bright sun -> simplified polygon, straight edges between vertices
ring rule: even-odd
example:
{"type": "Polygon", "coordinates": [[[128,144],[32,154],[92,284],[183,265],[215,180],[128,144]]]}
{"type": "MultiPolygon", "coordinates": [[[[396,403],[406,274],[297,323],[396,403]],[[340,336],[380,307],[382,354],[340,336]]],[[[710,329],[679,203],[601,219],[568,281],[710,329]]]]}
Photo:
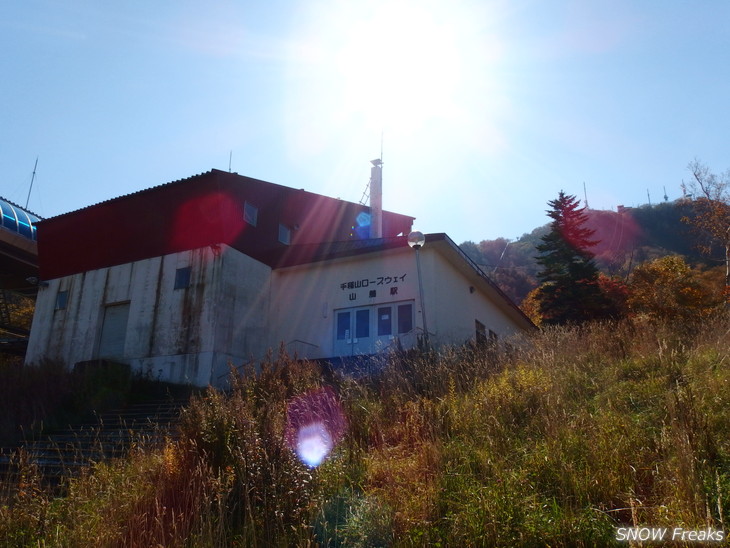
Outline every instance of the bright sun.
{"type": "Polygon", "coordinates": [[[448,21],[436,19],[438,15],[412,3],[398,2],[372,10],[366,17],[357,20],[350,29],[336,57],[337,72],[342,76],[343,95],[346,101],[345,107],[352,111],[363,111],[369,120],[382,127],[387,124],[416,129],[424,119],[452,114],[457,105],[456,100],[463,78],[463,60],[459,47],[457,29],[451,28],[448,21]]]}
{"type": "Polygon", "coordinates": [[[297,90],[309,96],[308,108],[314,107],[336,125],[347,125],[354,121],[369,130],[385,130],[402,136],[418,133],[426,124],[447,120],[458,125],[468,123],[475,97],[489,87],[489,66],[499,55],[495,34],[484,29],[490,22],[476,2],[413,0],[377,0],[369,2],[329,1],[317,4],[305,38],[299,45],[300,70],[304,70],[311,89],[297,90]]]}

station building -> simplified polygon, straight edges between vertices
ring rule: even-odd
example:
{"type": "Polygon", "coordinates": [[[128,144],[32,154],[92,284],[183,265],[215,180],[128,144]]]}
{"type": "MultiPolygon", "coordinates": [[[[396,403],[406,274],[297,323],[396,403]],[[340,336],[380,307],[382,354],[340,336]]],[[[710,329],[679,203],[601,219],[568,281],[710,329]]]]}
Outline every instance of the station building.
{"type": "Polygon", "coordinates": [[[445,234],[428,234],[417,255],[407,242],[415,218],[362,205],[217,170],[212,171],[138,192],[41,221],[37,224],[40,283],[26,360],[31,365],[45,359],[60,360],[71,367],[83,361],[110,360],[129,364],[134,370],[168,382],[225,386],[229,369],[260,358],[283,345],[291,355],[311,359],[336,359],[413,347],[424,334],[424,318],[431,345],[456,344],[511,335],[535,326],[445,234]]]}

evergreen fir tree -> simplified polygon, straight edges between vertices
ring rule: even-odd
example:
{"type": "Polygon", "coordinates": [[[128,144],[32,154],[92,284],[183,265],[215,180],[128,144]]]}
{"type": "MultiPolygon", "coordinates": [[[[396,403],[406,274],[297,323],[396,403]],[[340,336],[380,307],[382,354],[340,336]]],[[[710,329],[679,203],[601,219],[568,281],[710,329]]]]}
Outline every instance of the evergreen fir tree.
{"type": "Polygon", "coordinates": [[[591,239],[595,231],[584,226],[587,220],[585,208],[581,208],[575,196],[567,195],[561,190],[557,199],[547,203],[552,209],[546,212],[553,220],[550,226],[550,232],[542,237],[542,243],[536,246],[541,255],[536,259],[543,269],[537,274],[541,284],[537,297],[542,323],[551,324],[581,323],[588,320],[605,318],[611,315],[610,304],[598,285],[598,270],[589,249],[599,243],[591,239]]]}

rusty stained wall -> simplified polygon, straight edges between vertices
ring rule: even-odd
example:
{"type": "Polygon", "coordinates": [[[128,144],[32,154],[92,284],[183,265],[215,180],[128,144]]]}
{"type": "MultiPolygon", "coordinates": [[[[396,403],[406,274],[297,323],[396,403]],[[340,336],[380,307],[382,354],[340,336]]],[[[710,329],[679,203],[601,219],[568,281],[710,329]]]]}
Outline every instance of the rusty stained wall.
{"type": "Polygon", "coordinates": [[[106,271],[99,270],[48,281],[48,285],[40,288],[37,299],[26,358],[27,363],[38,363],[46,359],[60,361],[70,366],[79,361],[92,358],[97,342],[97,331],[101,323],[102,302],[104,286],[106,282],[106,271]],[[69,298],[65,309],[57,310],[56,305],[57,294],[64,291],[68,292],[69,298]],[[85,288],[99,288],[97,293],[85,288]]]}
{"type": "Polygon", "coordinates": [[[263,355],[268,347],[267,314],[252,313],[252,305],[262,312],[267,309],[269,267],[225,246],[212,246],[134,262],[51,280],[39,293],[26,363],[37,363],[45,358],[61,360],[70,367],[78,362],[97,358],[105,306],[129,302],[129,317],[122,361],[131,364],[133,368],[160,380],[204,386],[225,375],[228,361],[240,362],[250,357],[263,355]],[[175,289],[176,270],[190,266],[192,271],[188,288],[175,289]],[[55,310],[58,291],[69,291],[67,308],[55,310]]]}
{"type": "Polygon", "coordinates": [[[207,384],[210,374],[210,356],[214,350],[211,335],[214,329],[214,318],[211,311],[214,307],[215,288],[214,283],[218,260],[208,247],[110,268],[111,271],[120,271],[129,266],[135,273],[131,276],[133,289],[130,294],[130,309],[125,352],[126,361],[153,378],[175,382],[199,384],[207,384]],[[191,267],[190,284],[185,288],[175,289],[176,270],[191,267]]]}
{"type": "Polygon", "coordinates": [[[216,277],[216,295],[215,320],[214,343],[216,350],[211,381],[214,386],[225,386],[230,372],[229,366],[239,367],[251,361],[259,361],[264,358],[270,348],[276,349],[278,338],[270,320],[271,270],[268,266],[228,246],[221,245],[220,269],[216,277]]]}

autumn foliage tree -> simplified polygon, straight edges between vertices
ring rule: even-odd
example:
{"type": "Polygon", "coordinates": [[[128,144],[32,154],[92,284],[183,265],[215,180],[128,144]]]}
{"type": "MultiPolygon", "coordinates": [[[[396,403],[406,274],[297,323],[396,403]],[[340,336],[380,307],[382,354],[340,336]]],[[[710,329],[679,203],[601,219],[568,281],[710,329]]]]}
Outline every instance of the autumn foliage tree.
{"type": "Polygon", "coordinates": [[[607,314],[616,318],[622,318],[628,315],[628,301],[630,290],[626,282],[621,278],[617,276],[609,276],[603,273],[599,273],[597,283],[604,297],[607,301],[607,314]]]}
{"type": "Polygon", "coordinates": [[[693,269],[680,256],[674,255],[660,258],[637,266],[632,273],[629,286],[628,306],[633,316],[645,316],[654,320],[685,321],[702,319],[712,314],[722,302],[722,297],[716,287],[708,284],[700,272],[693,269]]]}
{"type": "Polygon", "coordinates": [[[536,302],[542,324],[556,324],[579,323],[589,320],[606,318],[612,315],[611,304],[602,291],[598,282],[599,273],[590,249],[599,242],[592,240],[594,231],[585,226],[588,218],[575,196],[567,195],[561,190],[557,199],[547,203],[552,208],[546,212],[553,219],[548,233],[542,237],[542,243],[535,247],[541,255],[536,260],[542,268],[538,275],[541,284],[532,297],[536,302]]]}
{"type": "Polygon", "coordinates": [[[695,227],[705,238],[699,249],[707,255],[712,255],[713,247],[718,245],[721,249],[725,266],[725,275],[724,290],[726,302],[730,299],[730,170],[718,176],[710,171],[706,165],[695,159],[687,166],[692,174],[692,180],[688,183],[683,183],[683,190],[692,197],[694,216],[682,219],[695,227]]]}

